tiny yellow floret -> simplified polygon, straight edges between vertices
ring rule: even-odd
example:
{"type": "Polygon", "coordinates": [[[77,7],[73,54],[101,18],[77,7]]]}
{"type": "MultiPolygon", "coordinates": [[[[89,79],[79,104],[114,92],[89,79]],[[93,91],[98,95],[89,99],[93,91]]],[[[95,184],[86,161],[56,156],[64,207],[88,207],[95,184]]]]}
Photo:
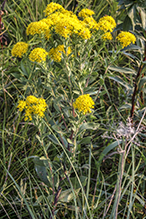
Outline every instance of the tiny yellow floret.
{"type": "Polygon", "coordinates": [[[29,44],[28,44],[24,42],[19,42],[15,44],[11,52],[12,56],[22,58],[22,57],[28,50],[29,44]]]}
{"type": "Polygon", "coordinates": [[[91,108],[94,108],[95,103],[94,102],[92,98],[91,98],[89,94],[83,94],[85,95],[80,95],[73,104],[73,106],[74,108],[79,110],[79,112],[81,112],[85,115],[87,113],[91,113],[91,108]]]}

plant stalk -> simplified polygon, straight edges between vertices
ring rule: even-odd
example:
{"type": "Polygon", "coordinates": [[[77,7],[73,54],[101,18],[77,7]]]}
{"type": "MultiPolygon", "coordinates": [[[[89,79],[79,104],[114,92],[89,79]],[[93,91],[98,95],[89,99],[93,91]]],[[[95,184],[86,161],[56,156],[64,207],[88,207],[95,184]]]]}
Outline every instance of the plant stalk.
{"type": "MultiPolygon", "coordinates": [[[[141,64],[139,68],[138,72],[135,79],[135,85],[133,94],[132,99],[132,105],[131,109],[130,118],[133,120],[135,105],[135,100],[138,88],[138,80],[140,77],[142,69],[144,65],[145,64],[141,64]]],[[[145,45],[145,49],[143,61],[146,61],[146,42],[145,45]]],[[[140,96],[143,104],[144,101],[143,98],[142,90],[140,94],[140,96]]]]}

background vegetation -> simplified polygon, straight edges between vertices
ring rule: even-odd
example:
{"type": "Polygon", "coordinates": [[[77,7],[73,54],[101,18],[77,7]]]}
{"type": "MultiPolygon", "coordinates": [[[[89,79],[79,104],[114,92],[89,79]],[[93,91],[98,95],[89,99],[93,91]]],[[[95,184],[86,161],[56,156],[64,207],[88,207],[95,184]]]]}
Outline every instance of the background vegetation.
{"type": "MultiPolygon", "coordinates": [[[[100,37],[87,42],[79,41],[74,41],[74,56],[64,57],[61,63],[52,62],[48,58],[46,67],[29,62],[27,56],[23,59],[15,58],[11,55],[12,46],[19,41],[30,42],[32,46],[39,45],[38,39],[32,40],[26,33],[26,29],[29,23],[43,19],[44,15],[43,11],[50,2],[49,0],[6,0],[1,4],[0,25],[0,103],[0,167],[1,171],[0,184],[0,219],[7,218],[34,218],[82,218],[146,218],[146,128],[146,90],[145,86],[146,78],[146,10],[145,1],[135,1],[129,0],[121,1],[110,0],[96,1],[68,0],[53,1],[62,5],[65,9],[70,10],[77,14],[82,8],[91,8],[95,13],[95,21],[106,15],[110,15],[116,20],[117,26],[113,33],[113,41],[106,43],[101,41],[100,37]],[[48,107],[44,117],[40,120],[24,121],[24,113],[17,110],[18,102],[29,95],[45,98],[48,107]],[[91,95],[95,103],[95,107],[91,114],[82,115],[72,109],[72,103],[82,93],[91,95]],[[119,49],[116,37],[120,30],[130,31],[136,35],[136,45],[131,45],[123,49],[119,49]]],[[[53,41],[45,43],[45,47],[49,48],[59,41],[56,37],[53,41]]],[[[65,39],[62,44],[67,45],[65,39]]]]}

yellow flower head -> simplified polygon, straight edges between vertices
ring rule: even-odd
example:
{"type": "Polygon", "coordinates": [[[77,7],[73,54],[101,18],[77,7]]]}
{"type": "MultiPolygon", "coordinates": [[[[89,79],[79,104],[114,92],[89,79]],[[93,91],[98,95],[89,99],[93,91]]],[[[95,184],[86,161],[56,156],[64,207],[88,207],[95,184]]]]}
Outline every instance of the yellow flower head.
{"type": "Polygon", "coordinates": [[[60,11],[64,11],[65,9],[59,4],[52,2],[51,3],[47,5],[46,9],[44,10],[45,16],[48,16],[54,12],[59,10],[60,11]]]}
{"type": "Polygon", "coordinates": [[[90,29],[95,29],[97,25],[97,22],[93,19],[95,18],[90,17],[86,17],[83,21],[85,23],[86,27],[88,27],[90,29]]]}
{"type": "MultiPolygon", "coordinates": [[[[57,61],[55,62],[60,62],[61,61],[62,53],[62,51],[65,55],[64,45],[60,45],[55,48],[52,48],[49,52],[48,54],[52,60],[57,61]]],[[[69,47],[68,47],[66,56],[67,55],[68,56],[71,52],[71,48],[69,47]]]]}
{"type": "Polygon", "coordinates": [[[47,105],[44,99],[42,98],[36,98],[35,96],[31,95],[26,98],[26,101],[19,101],[19,103],[17,107],[18,109],[19,107],[19,111],[21,111],[25,110],[25,116],[24,120],[26,121],[28,120],[32,120],[32,115],[42,117],[44,117],[44,112],[46,111],[47,105]]]}
{"type": "Polygon", "coordinates": [[[17,57],[22,58],[22,57],[27,51],[29,46],[30,45],[24,42],[19,42],[15,44],[11,52],[12,56],[13,56],[17,57]]]}
{"type": "Polygon", "coordinates": [[[113,38],[111,33],[109,32],[107,32],[103,34],[102,39],[105,40],[112,40],[113,38]]]}
{"type": "Polygon", "coordinates": [[[21,100],[17,103],[19,103],[17,107],[17,109],[18,107],[20,112],[23,111],[26,106],[26,102],[21,100]]]}
{"type": "MultiPolygon", "coordinates": [[[[65,38],[67,38],[75,34],[82,37],[84,39],[88,39],[92,36],[91,35],[89,28],[89,26],[86,21],[86,23],[78,19],[78,17],[72,12],[68,11],[64,9],[65,10],[58,11],[58,10],[51,14],[46,18],[44,22],[48,23],[46,22],[47,18],[48,19],[50,23],[51,20],[51,27],[49,27],[49,31],[50,29],[53,30],[53,28],[55,32],[59,35],[65,38]],[[84,28],[84,32],[83,30],[84,28]]],[[[93,27],[93,24],[92,25],[93,27]]]]}
{"type": "Polygon", "coordinates": [[[39,63],[45,61],[46,61],[46,56],[48,55],[48,51],[47,53],[46,50],[42,48],[36,48],[32,50],[29,56],[30,61],[34,62],[38,62],[39,63]]]}
{"type": "Polygon", "coordinates": [[[116,26],[116,22],[115,22],[114,18],[113,18],[110,16],[105,16],[101,18],[100,18],[99,22],[97,24],[96,29],[98,30],[102,30],[103,32],[107,32],[108,31],[112,32],[116,26]]]}
{"type": "Polygon", "coordinates": [[[66,14],[60,13],[56,13],[51,16],[50,16],[54,23],[54,29],[56,33],[64,37],[64,38],[68,38],[70,36],[74,33],[78,33],[78,31],[82,29],[83,25],[80,20],[79,20],[75,14],[71,13],[64,13],[66,14]]]}
{"type": "Polygon", "coordinates": [[[39,34],[40,35],[41,34],[45,34],[48,30],[50,26],[45,22],[41,20],[37,22],[33,22],[29,24],[26,30],[26,34],[28,35],[32,35],[39,34]]]}
{"type": "Polygon", "coordinates": [[[93,11],[89,9],[83,9],[79,12],[78,16],[79,14],[79,17],[86,18],[86,17],[90,17],[95,14],[94,11],[93,11]]]}
{"type": "Polygon", "coordinates": [[[84,27],[78,34],[81,38],[86,39],[90,39],[91,37],[91,33],[89,29],[84,27]]]}
{"type": "Polygon", "coordinates": [[[119,42],[120,40],[120,44],[121,43],[123,48],[126,47],[132,43],[134,44],[136,41],[136,36],[135,38],[134,34],[130,33],[131,32],[121,31],[116,38],[119,42]]]}
{"type": "Polygon", "coordinates": [[[94,108],[94,104],[95,104],[93,100],[92,99],[89,94],[87,94],[79,96],[73,104],[73,106],[74,108],[79,110],[79,112],[81,112],[85,115],[87,113],[91,113],[91,108],[94,108]]]}
{"type": "Polygon", "coordinates": [[[64,38],[68,38],[72,33],[72,28],[68,21],[64,19],[63,20],[57,23],[55,27],[55,32],[60,35],[64,37],[64,38]]]}
{"type": "Polygon", "coordinates": [[[27,105],[29,105],[37,103],[38,99],[38,98],[32,95],[31,95],[27,97],[26,100],[27,105]]]}

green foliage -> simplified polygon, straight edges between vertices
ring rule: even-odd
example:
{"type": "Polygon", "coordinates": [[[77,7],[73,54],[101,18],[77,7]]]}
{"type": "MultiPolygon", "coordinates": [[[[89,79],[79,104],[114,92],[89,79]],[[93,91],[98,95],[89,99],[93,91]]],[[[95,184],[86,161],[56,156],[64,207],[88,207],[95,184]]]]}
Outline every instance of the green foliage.
{"type": "Polygon", "coordinates": [[[58,34],[53,30],[48,41],[43,35],[27,36],[26,29],[31,22],[38,21],[44,18],[43,12],[50,1],[34,0],[30,1],[6,0],[4,9],[8,11],[1,15],[4,29],[0,28],[2,39],[0,38],[1,51],[0,58],[1,67],[0,86],[0,140],[1,144],[0,163],[1,172],[0,185],[0,218],[56,218],[60,219],[67,218],[142,218],[145,213],[146,178],[145,173],[146,155],[145,150],[146,144],[145,140],[146,136],[145,128],[146,124],[146,90],[145,86],[146,82],[145,67],[146,62],[145,37],[145,12],[146,8],[145,1],[118,1],[113,0],[95,1],[70,1],[62,0],[53,2],[60,4],[67,10],[73,11],[76,15],[84,8],[89,8],[95,12],[94,19],[98,22],[102,16],[109,15],[116,19],[117,26],[112,34],[114,39],[104,41],[102,37],[104,33],[99,31],[91,31],[92,37],[86,40],[76,35],[66,38],[58,34]],[[18,100],[25,100],[30,95],[45,99],[47,106],[44,117],[38,117],[33,114],[31,121],[25,121],[25,111],[19,112],[18,107],[18,100]],[[47,56],[46,62],[30,62],[29,57],[30,52],[37,47],[41,47],[49,52],[51,48],[55,48],[59,45],[64,45],[64,50],[61,54],[61,61],[57,62],[47,56]],[[84,114],[73,107],[74,101],[82,94],[89,94],[95,103],[91,113],[84,114]],[[116,38],[120,30],[131,31],[136,37],[136,44],[122,48],[116,38]],[[22,59],[11,56],[13,45],[19,41],[29,42],[29,49],[22,59]],[[67,55],[68,47],[71,47],[71,53],[67,55]]]}

